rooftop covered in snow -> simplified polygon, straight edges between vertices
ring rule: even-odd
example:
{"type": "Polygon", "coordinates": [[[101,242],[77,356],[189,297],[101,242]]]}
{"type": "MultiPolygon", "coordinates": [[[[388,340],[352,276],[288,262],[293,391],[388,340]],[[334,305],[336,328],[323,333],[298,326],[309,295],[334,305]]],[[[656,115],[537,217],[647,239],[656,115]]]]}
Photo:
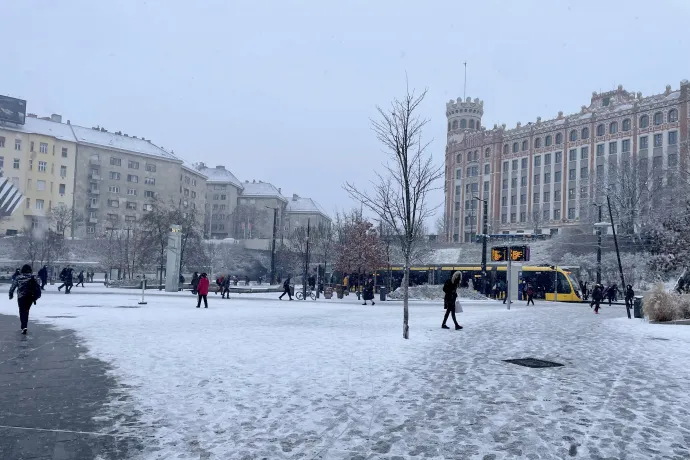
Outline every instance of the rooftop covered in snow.
{"type": "Polygon", "coordinates": [[[105,148],[127,151],[153,156],[175,161],[182,161],[173,154],[159,147],[147,140],[117,133],[113,133],[100,129],[88,128],[72,125],[70,125],[79,143],[83,143],[105,148]]]}
{"type": "Polygon", "coordinates": [[[297,213],[320,214],[325,217],[330,219],[330,218],[323,208],[314,200],[310,198],[306,198],[293,194],[292,198],[289,200],[286,208],[286,212],[291,213],[297,213]]]}
{"type": "Polygon", "coordinates": [[[64,124],[56,120],[61,120],[60,115],[53,115],[53,120],[40,119],[28,115],[25,120],[25,124],[21,125],[12,123],[0,122],[0,128],[7,130],[30,134],[38,134],[53,137],[60,140],[72,142],[76,141],[75,136],[69,124],[64,124]]]}
{"type": "Polygon", "coordinates": [[[198,171],[207,176],[207,183],[221,183],[225,184],[229,183],[241,189],[243,188],[241,181],[231,172],[221,165],[215,166],[214,168],[208,167],[203,163],[199,163],[198,171]]]}
{"type": "Polygon", "coordinates": [[[243,190],[241,194],[244,197],[253,197],[276,198],[287,203],[287,199],[282,195],[280,190],[268,182],[256,181],[248,182],[250,181],[246,181],[242,184],[243,190]]]}

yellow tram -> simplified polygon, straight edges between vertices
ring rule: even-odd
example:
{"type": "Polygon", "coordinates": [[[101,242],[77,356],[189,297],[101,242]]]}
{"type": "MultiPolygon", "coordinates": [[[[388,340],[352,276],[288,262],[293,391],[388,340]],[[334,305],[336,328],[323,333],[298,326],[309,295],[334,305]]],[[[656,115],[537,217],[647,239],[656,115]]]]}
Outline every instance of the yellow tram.
{"type": "MultiPolygon", "coordinates": [[[[576,273],[577,267],[560,267],[524,265],[520,267],[519,276],[520,283],[528,283],[532,285],[535,291],[535,298],[553,301],[555,296],[557,301],[572,302],[578,302],[583,299],[576,273]]],[[[410,272],[410,285],[435,284],[443,284],[456,271],[461,271],[463,275],[462,285],[472,288],[479,289],[481,280],[481,266],[477,264],[444,264],[436,265],[412,266],[410,272]]],[[[498,281],[506,282],[507,264],[487,263],[487,271],[489,286],[493,287],[498,281]]],[[[390,269],[390,282],[394,290],[401,285],[403,274],[403,265],[392,265],[390,269]]],[[[376,271],[377,284],[388,285],[388,267],[376,271]]]]}

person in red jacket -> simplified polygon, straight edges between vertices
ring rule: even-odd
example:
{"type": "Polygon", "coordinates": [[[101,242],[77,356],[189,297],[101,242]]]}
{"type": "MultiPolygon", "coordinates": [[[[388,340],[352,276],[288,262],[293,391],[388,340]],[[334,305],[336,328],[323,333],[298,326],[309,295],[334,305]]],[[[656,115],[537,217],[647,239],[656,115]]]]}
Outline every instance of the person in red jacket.
{"type": "Polygon", "coordinates": [[[201,302],[203,298],[205,308],[209,308],[208,307],[207,297],[209,289],[209,285],[210,283],[206,273],[202,273],[199,279],[197,287],[198,297],[198,301],[197,308],[200,308],[201,302]]]}

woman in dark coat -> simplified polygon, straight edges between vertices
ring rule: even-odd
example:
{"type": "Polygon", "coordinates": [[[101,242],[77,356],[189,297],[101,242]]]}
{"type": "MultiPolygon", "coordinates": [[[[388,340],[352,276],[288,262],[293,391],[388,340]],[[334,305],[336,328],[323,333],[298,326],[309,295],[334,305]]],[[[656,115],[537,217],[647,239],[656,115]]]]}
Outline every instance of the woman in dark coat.
{"type": "Polygon", "coordinates": [[[362,296],[364,301],[363,305],[367,305],[367,301],[371,301],[372,306],[375,305],[374,298],[374,290],[373,279],[369,278],[364,287],[363,292],[363,296],[362,296]]]}
{"type": "Polygon", "coordinates": [[[458,330],[464,328],[458,324],[455,313],[455,303],[457,299],[457,290],[459,286],[462,275],[461,271],[456,271],[452,276],[452,277],[445,282],[443,287],[444,295],[444,307],[446,311],[445,314],[442,325],[442,329],[450,329],[446,324],[449,315],[451,316],[455,325],[455,329],[458,330]]]}

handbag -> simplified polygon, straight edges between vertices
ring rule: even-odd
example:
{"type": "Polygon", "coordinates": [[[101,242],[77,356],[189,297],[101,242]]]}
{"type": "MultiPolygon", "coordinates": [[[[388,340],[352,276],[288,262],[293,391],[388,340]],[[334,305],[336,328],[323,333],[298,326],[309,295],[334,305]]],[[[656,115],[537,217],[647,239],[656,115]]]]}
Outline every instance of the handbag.
{"type": "Polygon", "coordinates": [[[456,300],[455,303],[455,313],[462,313],[463,311],[462,305],[461,304],[459,300],[456,300]]]}

